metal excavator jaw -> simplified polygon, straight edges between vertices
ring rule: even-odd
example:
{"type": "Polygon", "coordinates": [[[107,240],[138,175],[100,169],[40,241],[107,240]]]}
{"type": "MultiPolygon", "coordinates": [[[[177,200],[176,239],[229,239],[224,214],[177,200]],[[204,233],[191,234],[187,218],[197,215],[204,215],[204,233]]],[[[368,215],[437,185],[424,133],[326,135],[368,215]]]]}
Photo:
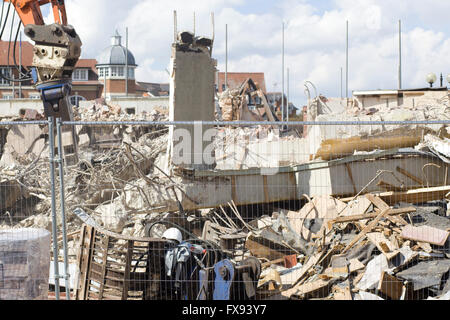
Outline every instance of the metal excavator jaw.
{"type": "Polygon", "coordinates": [[[73,27],[69,25],[62,25],[56,23],[51,25],[36,25],[30,24],[25,27],[24,32],[29,38],[35,42],[33,50],[32,76],[37,88],[40,92],[44,105],[44,112],[47,117],[61,118],[64,122],[72,120],[72,113],[71,106],[68,100],[72,87],[71,77],[76,64],[81,54],[81,49],[82,43],[78,35],[73,27]]]}

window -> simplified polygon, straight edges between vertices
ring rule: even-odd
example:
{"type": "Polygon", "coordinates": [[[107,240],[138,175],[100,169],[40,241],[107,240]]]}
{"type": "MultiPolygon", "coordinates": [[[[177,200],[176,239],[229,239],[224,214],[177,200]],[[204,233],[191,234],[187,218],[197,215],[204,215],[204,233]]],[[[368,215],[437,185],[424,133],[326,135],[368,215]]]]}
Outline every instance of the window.
{"type": "Polygon", "coordinates": [[[114,77],[118,75],[117,67],[111,67],[111,76],[114,77]]]}
{"type": "Polygon", "coordinates": [[[3,94],[2,99],[5,100],[11,100],[13,99],[13,95],[11,94],[3,94]]]}
{"type": "Polygon", "coordinates": [[[83,97],[79,95],[75,95],[68,98],[70,99],[70,103],[74,106],[79,106],[79,102],[81,101],[85,101],[86,99],[83,97]]]}
{"type": "Polygon", "coordinates": [[[99,77],[104,77],[104,67],[99,67],[98,71],[99,69],[99,77]]]}
{"type": "Polygon", "coordinates": [[[87,81],[88,79],[88,69],[75,69],[72,75],[72,79],[76,81],[87,81]]]}
{"type": "Polygon", "coordinates": [[[134,68],[128,68],[128,78],[130,79],[134,79],[135,75],[135,71],[134,68]]]}
{"type": "Polygon", "coordinates": [[[118,76],[120,77],[124,77],[124,67],[117,67],[118,71],[118,76]]]}
{"type": "MultiPolygon", "coordinates": [[[[5,76],[9,78],[11,77],[11,68],[0,68],[0,73],[5,76]]],[[[0,78],[0,86],[9,86],[11,82],[1,77],[0,78]]]]}

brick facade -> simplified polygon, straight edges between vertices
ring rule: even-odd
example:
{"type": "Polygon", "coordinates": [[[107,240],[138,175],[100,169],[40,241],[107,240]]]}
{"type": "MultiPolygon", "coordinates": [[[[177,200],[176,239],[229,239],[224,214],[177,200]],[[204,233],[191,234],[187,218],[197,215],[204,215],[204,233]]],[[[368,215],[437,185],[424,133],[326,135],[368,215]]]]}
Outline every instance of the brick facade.
{"type": "MultiPolygon", "coordinates": [[[[122,79],[107,79],[106,82],[106,90],[107,94],[125,94],[126,92],[126,80],[122,79]]],[[[136,84],[135,80],[128,80],[128,93],[131,94],[135,94],[136,92],[136,84]]]]}
{"type": "MultiPolygon", "coordinates": [[[[93,100],[101,97],[103,90],[103,83],[99,82],[96,67],[95,68],[97,61],[94,59],[80,59],[75,68],[88,70],[88,75],[87,80],[83,81],[74,80],[72,83],[72,95],[77,95],[81,96],[87,100],[93,100]]],[[[39,92],[34,89],[32,80],[21,83],[21,97],[19,97],[19,89],[20,85],[18,83],[6,85],[0,85],[0,99],[11,98],[39,98],[39,92]]],[[[14,65],[14,61],[12,55],[12,49],[13,43],[10,44],[4,41],[0,41],[0,68],[10,67],[13,73],[17,79],[19,74],[14,65]],[[10,55],[8,58],[8,46],[10,46],[10,55]]],[[[31,43],[24,41],[22,44],[22,64],[26,69],[30,69],[32,64],[33,51],[33,47],[31,43]]],[[[18,50],[16,47],[16,62],[19,63],[18,50]]]]}

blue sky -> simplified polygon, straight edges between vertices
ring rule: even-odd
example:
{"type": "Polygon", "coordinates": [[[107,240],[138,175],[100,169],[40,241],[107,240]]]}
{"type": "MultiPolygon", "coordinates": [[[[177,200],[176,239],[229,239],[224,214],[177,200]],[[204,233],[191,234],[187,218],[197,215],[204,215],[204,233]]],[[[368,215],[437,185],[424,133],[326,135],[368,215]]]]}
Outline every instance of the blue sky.
{"type": "Polygon", "coordinates": [[[193,11],[197,12],[197,34],[211,35],[209,13],[214,11],[216,35],[214,53],[220,70],[224,71],[225,43],[225,23],[229,26],[229,71],[244,72],[265,72],[267,90],[281,90],[281,20],[286,21],[286,67],[290,68],[290,90],[292,101],[299,106],[305,103],[303,82],[310,79],[317,87],[319,92],[327,97],[340,96],[340,68],[345,66],[345,21],[349,19],[350,43],[349,90],[388,89],[397,87],[398,49],[397,27],[398,19],[402,19],[403,39],[403,87],[408,88],[426,86],[425,77],[428,72],[450,74],[450,25],[448,21],[450,0],[358,0],[281,0],[277,1],[259,0],[170,0],[138,0],[132,1],[110,0],[67,0],[66,4],[70,23],[77,29],[83,42],[83,57],[88,58],[98,57],[102,50],[109,45],[110,37],[117,28],[122,35],[128,25],[130,37],[130,47],[138,63],[137,78],[141,81],[168,82],[166,69],[170,58],[170,46],[173,39],[173,9],[178,10],[178,29],[192,30],[193,11]]]}

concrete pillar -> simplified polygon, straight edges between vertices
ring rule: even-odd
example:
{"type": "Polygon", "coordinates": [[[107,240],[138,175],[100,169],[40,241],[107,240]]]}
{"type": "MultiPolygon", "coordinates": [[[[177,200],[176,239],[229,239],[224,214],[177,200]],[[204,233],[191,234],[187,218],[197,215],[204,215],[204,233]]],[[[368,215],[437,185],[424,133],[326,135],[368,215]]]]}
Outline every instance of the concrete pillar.
{"type": "Polygon", "coordinates": [[[215,162],[211,151],[213,132],[212,126],[203,126],[200,121],[214,121],[214,104],[216,61],[211,58],[211,44],[204,38],[195,38],[186,40],[185,33],[180,33],[179,40],[172,45],[172,53],[170,67],[171,72],[170,78],[169,121],[198,121],[199,124],[171,126],[169,133],[169,144],[168,153],[172,165],[190,169],[206,169],[214,167],[215,162]]]}

